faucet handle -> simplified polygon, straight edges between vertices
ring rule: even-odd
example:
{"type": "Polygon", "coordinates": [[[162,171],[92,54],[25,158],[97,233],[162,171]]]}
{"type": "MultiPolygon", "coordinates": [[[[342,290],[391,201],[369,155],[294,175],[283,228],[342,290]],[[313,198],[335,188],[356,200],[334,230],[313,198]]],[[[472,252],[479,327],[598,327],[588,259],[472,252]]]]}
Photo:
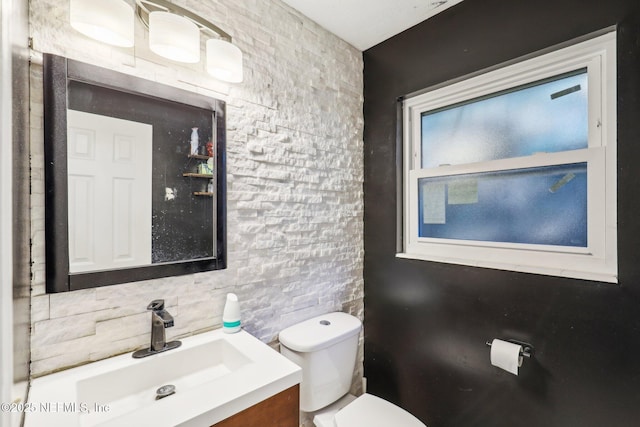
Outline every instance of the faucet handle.
{"type": "Polygon", "coordinates": [[[164,300],[162,299],[157,299],[159,300],[154,300],[148,305],[147,310],[159,311],[164,309],[164,300]]]}

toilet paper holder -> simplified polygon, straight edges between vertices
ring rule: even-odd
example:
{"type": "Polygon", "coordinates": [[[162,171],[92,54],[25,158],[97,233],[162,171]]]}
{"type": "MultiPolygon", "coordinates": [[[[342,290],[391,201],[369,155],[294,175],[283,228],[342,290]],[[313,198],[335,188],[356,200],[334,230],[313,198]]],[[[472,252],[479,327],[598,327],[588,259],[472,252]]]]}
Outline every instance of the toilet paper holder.
{"type": "MultiPolygon", "coordinates": [[[[532,357],[534,352],[534,348],[531,344],[517,340],[513,339],[506,339],[508,340],[503,340],[514,344],[520,345],[522,348],[520,352],[520,355],[525,357],[530,358],[532,357]]],[[[492,346],[492,341],[488,341],[487,340],[486,345],[490,347],[492,346]]]]}

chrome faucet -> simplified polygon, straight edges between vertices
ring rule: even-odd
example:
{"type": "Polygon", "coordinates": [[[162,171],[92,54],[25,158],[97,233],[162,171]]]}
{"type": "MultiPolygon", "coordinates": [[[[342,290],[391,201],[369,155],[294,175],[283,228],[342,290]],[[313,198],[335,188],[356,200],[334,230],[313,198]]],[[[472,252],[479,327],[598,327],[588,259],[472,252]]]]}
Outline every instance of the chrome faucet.
{"type": "Polygon", "coordinates": [[[164,300],[154,300],[148,305],[147,310],[152,310],[151,321],[151,338],[150,349],[157,352],[163,350],[166,342],[165,328],[174,327],[174,319],[164,308],[164,300]]]}
{"type": "Polygon", "coordinates": [[[151,310],[151,339],[149,348],[136,351],[131,355],[135,358],[140,358],[155,354],[179,347],[182,343],[179,341],[172,341],[168,343],[166,341],[165,329],[174,326],[174,320],[170,313],[164,309],[164,300],[160,299],[158,300],[154,300],[148,305],[147,310],[151,310]]]}

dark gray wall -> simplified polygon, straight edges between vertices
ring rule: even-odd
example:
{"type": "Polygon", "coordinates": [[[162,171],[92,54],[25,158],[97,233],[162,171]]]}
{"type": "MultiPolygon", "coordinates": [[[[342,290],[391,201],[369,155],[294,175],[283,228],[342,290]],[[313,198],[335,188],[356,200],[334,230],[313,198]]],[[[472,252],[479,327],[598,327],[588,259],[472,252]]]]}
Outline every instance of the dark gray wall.
{"type": "Polygon", "coordinates": [[[402,405],[431,427],[456,426],[518,427],[637,426],[640,422],[640,263],[638,245],[640,225],[637,215],[640,202],[640,7],[638,0],[541,0],[535,1],[467,0],[403,33],[364,52],[365,113],[365,374],[370,392],[402,405]],[[397,97],[543,49],[612,25],[618,25],[618,237],[619,285],[396,258],[396,203],[397,199],[396,102],[397,97]],[[486,341],[495,338],[516,338],[535,345],[535,358],[525,361],[518,377],[491,366],[486,341]]]}

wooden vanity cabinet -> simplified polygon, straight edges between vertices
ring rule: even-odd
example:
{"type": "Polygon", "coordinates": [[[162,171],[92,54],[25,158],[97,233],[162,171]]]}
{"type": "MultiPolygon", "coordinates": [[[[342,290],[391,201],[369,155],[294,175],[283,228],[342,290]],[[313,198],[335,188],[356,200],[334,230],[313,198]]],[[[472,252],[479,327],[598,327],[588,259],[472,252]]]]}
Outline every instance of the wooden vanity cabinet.
{"type": "Polygon", "coordinates": [[[275,395],[228,418],[212,426],[213,427],[299,427],[299,385],[294,386],[275,395]]]}

